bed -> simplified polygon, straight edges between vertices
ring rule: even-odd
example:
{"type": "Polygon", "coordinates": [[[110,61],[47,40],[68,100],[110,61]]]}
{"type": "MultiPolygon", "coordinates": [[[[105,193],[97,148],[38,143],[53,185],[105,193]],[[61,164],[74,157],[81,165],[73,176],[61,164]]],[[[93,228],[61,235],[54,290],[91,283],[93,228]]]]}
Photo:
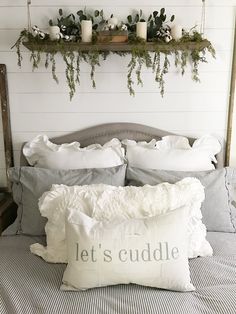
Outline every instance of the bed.
{"type": "MultiPolygon", "coordinates": [[[[208,313],[219,313],[232,314],[236,313],[236,274],[236,234],[232,232],[208,232],[207,237],[214,251],[214,255],[210,257],[199,257],[190,260],[191,279],[196,289],[195,291],[182,293],[134,285],[121,285],[99,288],[78,292],[65,292],[59,290],[62,276],[66,266],[62,264],[48,264],[39,257],[32,254],[29,249],[30,245],[36,242],[45,244],[45,236],[38,237],[24,235],[0,236],[0,314],[51,313],[128,313],[132,314],[153,313],[208,313]]],[[[103,144],[112,138],[142,140],[148,141],[154,138],[160,138],[169,133],[138,124],[122,123],[111,124],[98,126],[53,139],[55,143],[71,142],[77,140],[84,146],[94,143],[103,144]]],[[[217,158],[219,168],[223,166],[223,154],[220,153],[217,158]]],[[[26,161],[22,154],[21,165],[27,165],[26,161]]],[[[11,205],[6,208],[8,212],[7,219],[11,210],[11,205]]]]}

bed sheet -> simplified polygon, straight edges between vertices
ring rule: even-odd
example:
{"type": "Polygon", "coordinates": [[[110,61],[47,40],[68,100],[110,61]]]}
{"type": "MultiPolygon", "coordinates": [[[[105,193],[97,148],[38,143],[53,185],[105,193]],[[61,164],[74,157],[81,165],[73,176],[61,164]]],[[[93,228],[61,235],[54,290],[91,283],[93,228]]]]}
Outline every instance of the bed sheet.
{"type": "Polygon", "coordinates": [[[87,291],[75,292],[64,292],[59,290],[66,265],[62,264],[48,264],[40,258],[30,253],[29,248],[30,244],[37,242],[44,243],[45,237],[32,237],[20,235],[16,236],[0,236],[0,314],[61,314],[73,313],[90,314],[114,314],[118,313],[125,314],[172,314],[177,313],[182,314],[236,314],[236,234],[228,233],[211,232],[206,235],[214,250],[214,256],[194,259],[190,260],[191,279],[197,291],[185,293],[168,291],[133,285],[121,285],[109,287],[92,289],[87,291]]]}

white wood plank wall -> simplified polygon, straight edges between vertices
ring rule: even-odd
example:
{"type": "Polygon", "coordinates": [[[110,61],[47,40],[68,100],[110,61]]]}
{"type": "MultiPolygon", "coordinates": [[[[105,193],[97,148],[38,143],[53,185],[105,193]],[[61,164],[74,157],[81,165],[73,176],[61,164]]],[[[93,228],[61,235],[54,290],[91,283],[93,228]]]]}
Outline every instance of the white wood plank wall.
{"type": "MultiPolygon", "coordinates": [[[[45,133],[51,136],[55,136],[97,124],[109,122],[121,121],[141,123],[179,133],[194,136],[199,136],[206,133],[212,133],[225,138],[233,39],[236,0],[206,0],[206,37],[211,40],[217,52],[217,60],[212,60],[209,56],[209,63],[200,67],[201,84],[197,84],[191,81],[190,67],[184,78],[172,68],[166,79],[166,93],[163,99],[160,97],[158,89],[153,80],[153,75],[150,70],[143,73],[144,83],[144,88],[136,88],[136,97],[130,97],[126,88],[126,74],[128,59],[113,56],[98,69],[96,75],[97,89],[93,91],[89,78],[89,69],[85,64],[82,68],[81,85],[73,101],[69,101],[67,88],[65,84],[63,63],[58,58],[57,67],[58,75],[60,79],[60,86],[56,85],[48,72],[42,65],[37,72],[32,73],[28,59],[29,53],[25,49],[23,54],[24,58],[22,69],[17,68],[16,55],[10,48],[15,41],[21,29],[27,26],[26,0],[0,0],[0,62],[7,65],[8,73],[12,127],[15,158],[15,163],[19,165],[19,153],[22,142],[30,139],[40,133],[45,133]]],[[[135,8],[142,8],[144,12],[149,12],[164,6],[169,14],[175,14],[179,23],[186,27],[192,27],[195,23],[200,24],[201,12],[201,0],[161,0],[156,7],[157,0],[104,0],[98,1],[86,0],[32,0],[31,14],[32,18],[32,23],[45,28],[49,18],[56,16],[59,7],[63,7],[65,11],[76,11],[82,7],[103,9],[107,15],[113,13],[122,19],[135,8]]],[[[3,149],[2,128],[0,124],[0,186],[4,186],[6,181],[3,149]]]]}

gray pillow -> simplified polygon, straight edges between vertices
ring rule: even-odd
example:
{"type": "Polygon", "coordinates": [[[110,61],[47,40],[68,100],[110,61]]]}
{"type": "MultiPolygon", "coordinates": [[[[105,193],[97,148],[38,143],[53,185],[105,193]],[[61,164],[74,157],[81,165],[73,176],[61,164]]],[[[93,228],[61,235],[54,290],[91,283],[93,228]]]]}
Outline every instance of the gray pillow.
{"type": "Polygon", "coordinates": [[[164,182],[174,183],[186,177],[195,177],[199,179],[205,188],[205,200],[202,206],[203,223],[205,224],[208,231],[231,232],[236,232],[236,206],[234,185],[236,188],[236,170],[232,168],[224,168],[210,171],[194,172],[185,172],[179,171],[179,172],[159,170],[146,170],[132,167],[128,167],[126,177],[128,185],[132,185],[141,186],[145,184],[154,185],[164,182]]]}
{"type": "Polygon", "coordinates": [[[126,165],[117,166],[117,167],[94,169],[60,170],[31,167],[14,167],[9,170],[9,177],[13,184],[13,196],[14,200],[18,205],[18,210],[17,217],[14,223],[3,232],[3,235],[18,234],[16,233],[32,235],[44,235],[45,233],[44,227],[47,220],[41,216],[38,207],[38,200],[44,192],[50,190],[52,184],[64,184],[69,186],[78,185],[84,185],[100,183],[117,186],[124,186],[125,180],[126,165]]]}

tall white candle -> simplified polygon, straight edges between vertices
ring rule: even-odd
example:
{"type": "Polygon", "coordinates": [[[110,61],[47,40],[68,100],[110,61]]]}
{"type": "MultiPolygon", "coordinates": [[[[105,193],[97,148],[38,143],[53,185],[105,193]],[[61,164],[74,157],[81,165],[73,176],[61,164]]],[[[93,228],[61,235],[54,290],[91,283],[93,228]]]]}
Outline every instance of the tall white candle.
{"type": "Polygon", "coordinates": [[[136,26],[136,33],[137,37],[141,38],[145,40],[147,40],[147,22],[138,22],[136,26]]]}
{"type": "Polygon", "coordinates": [[[81,26],[82,38],[82,42],[83,42],[87,43],[92,41],[92,21],[90,20],[82,20],[81,26]]]}
{"type": "Polygon", "coordinates": [[[182,36],[182,25],[179,25],[177,24],[171,27],[171,35],[174,40],[179,40],[182,36]]]}
{"type": "Polygon", "coordinates": [[[50,26],[48,30],[50,39],[51,40],[56,41],[54,40],[59,40],[60,38],[60,28],[57,26],[50,26]]]}

